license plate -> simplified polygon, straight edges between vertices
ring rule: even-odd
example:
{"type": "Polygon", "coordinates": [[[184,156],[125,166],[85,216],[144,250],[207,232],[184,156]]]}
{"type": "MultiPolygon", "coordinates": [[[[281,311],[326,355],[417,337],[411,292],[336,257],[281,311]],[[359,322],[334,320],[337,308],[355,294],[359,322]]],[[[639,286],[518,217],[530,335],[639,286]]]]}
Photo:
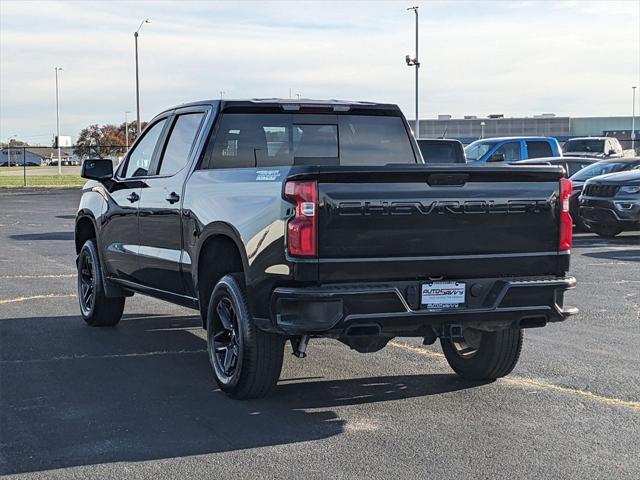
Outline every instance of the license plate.
{"type": "Polygon", "coordinates": [[[421,301],[422,305],[428,308],[436,308],[440,309],[453,308],[458,308],[464,305],[466,285],[462,282],[430,282],[422,285],[421,301]]]}

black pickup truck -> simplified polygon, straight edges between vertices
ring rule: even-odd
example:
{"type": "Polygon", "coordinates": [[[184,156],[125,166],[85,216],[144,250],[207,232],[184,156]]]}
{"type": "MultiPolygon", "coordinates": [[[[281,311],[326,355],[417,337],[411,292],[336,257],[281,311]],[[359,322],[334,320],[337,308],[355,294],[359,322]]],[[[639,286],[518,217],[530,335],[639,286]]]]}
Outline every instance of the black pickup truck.
{"type": "Polygon", "coordinates": [[[571,185],[558,166],[424,165],[407,122],[396,105],[359,102],[270,100],[204,101],[169,109],[153,119],[114,173],[111,161],[86,160],[81,173],[88,180],[78,210],[75,230],[80,308],[83,319],[91,326],[113,326],[121,319],[126,297],[140,293],[199,310],[207,336],[210,361],[219,387],[235,399],[266,396],[279,379],[285,343],[289,339],[295,356],[304,357],[309,338],[334,337],[359,352],[377,352],[396,336],[419,337],[428,345],[439,339],[449,364],[458,374],[471,379],[494,379],[508,374],[517,362],[522,344],[522,329],[563,320],[577,310],[563,305],[564,292],[576,283],[568,274],[572,223],[568,208],[571,185]]]}

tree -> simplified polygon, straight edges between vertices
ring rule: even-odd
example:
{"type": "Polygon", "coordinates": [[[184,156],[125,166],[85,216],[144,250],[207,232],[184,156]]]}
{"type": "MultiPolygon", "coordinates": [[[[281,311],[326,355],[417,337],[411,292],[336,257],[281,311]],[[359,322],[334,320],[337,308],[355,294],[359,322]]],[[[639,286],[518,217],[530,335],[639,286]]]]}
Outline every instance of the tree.
{"type": "MultiPolygon", "coordinates": [[[[119,125],[108,124],[100,126],[97,124],[93,124],[81,130],[74,149],[74,153],[81,158],[88,158],[95,157],[100,158],[119,157],[124,155],[126,150],[125,123],[119,125]]],[[[137,126],[135,122],[128,123],[129,139],[129,145],[131,145],[137,136],[137,126]]],[[[142,124],[143,130],[147,123],[142,124]]]]}
{"type": "Polygon", "coordinates": [[[29,146],[28,142],[22,141],[15,138],[11,138],[6,142],[0,142],[0,147],[25,147],[29,146]]]}

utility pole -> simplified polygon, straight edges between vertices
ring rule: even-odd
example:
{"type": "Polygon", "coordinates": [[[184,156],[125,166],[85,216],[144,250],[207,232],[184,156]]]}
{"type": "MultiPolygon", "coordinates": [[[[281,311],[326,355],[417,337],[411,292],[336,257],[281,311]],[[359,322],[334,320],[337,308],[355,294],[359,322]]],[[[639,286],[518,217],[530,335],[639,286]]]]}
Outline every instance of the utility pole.
{"type": "Polygon", "coordinates": [[[410,55],[406,55],[405,59],[408,66],[415,66],[415,132],[415,138],[418,139],[420,135],[419,130],[419,69],[420,65],[419,58],[419,23],[418,6],[408,7],[407,10],[413,10],[415,14],[415,57],[412,59],[410,55]]]}
{"type": "Polygon", "coordinates": [[[57,136],[56,140],[58,163],[58,174],[62,174],[61,163],[61,158],[60,135],[60,128],[59,105],[59,92],[58,71],[62,71],[62,68],[58,67],[55,67],[55,73],[56,95],[56,124],[57,136]]]}
{"type": "Polygon", "coordinates": [[[636,104],[635,100],[636,86],[632,86],[632,122],[631,143],[631,147],[633,151],[634,156],[636,155],[635,146],[635,140],[636,136],[635,129],[635,104],[636,104]]]}
{"type": "Polygon", "coordinates": [[[132,112],[128,111],[125,111],[124,113],[125,117],[125,143],[126,149],[127,151],[129,146],[128,127],[128,119],[127,115],[132,112]]]}
{"type": "Polygon", "coordinates": [[[137,135],[139,136],[141,132],[140,107],[139,81],[138,51],[138,40],[139,32],[144,24],[152,22],[147,18],[142,21],[138,29],[134,32],[135,48],[135,63],[136,85],[136,97],[137,119],[137,135]]]}

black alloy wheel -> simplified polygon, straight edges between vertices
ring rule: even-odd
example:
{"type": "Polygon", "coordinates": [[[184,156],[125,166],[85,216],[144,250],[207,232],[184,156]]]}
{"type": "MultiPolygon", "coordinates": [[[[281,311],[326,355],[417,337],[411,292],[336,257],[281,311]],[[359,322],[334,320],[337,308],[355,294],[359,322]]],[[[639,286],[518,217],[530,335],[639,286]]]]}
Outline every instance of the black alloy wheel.
{"type": "Polygon", "coordinates": [[[79,260],[79,273],[78,277],[79,285],[79,298],[81,310],[84,315],[90,315],[93,310],[95,299],[95,282],[96,284],[95,267],[89,251],[83,250],[79,260]]]}
{"type": "Polygon", "coordinates": [[[225,295],[218,299],[216,307],[217,319],[214,323],[213,342],[213,349],[210,350],[211,359],[217,374],[224,378],[230,379],[241,363],[242,342],[238,327],[238,315],[230,298],[225,295]]]}

